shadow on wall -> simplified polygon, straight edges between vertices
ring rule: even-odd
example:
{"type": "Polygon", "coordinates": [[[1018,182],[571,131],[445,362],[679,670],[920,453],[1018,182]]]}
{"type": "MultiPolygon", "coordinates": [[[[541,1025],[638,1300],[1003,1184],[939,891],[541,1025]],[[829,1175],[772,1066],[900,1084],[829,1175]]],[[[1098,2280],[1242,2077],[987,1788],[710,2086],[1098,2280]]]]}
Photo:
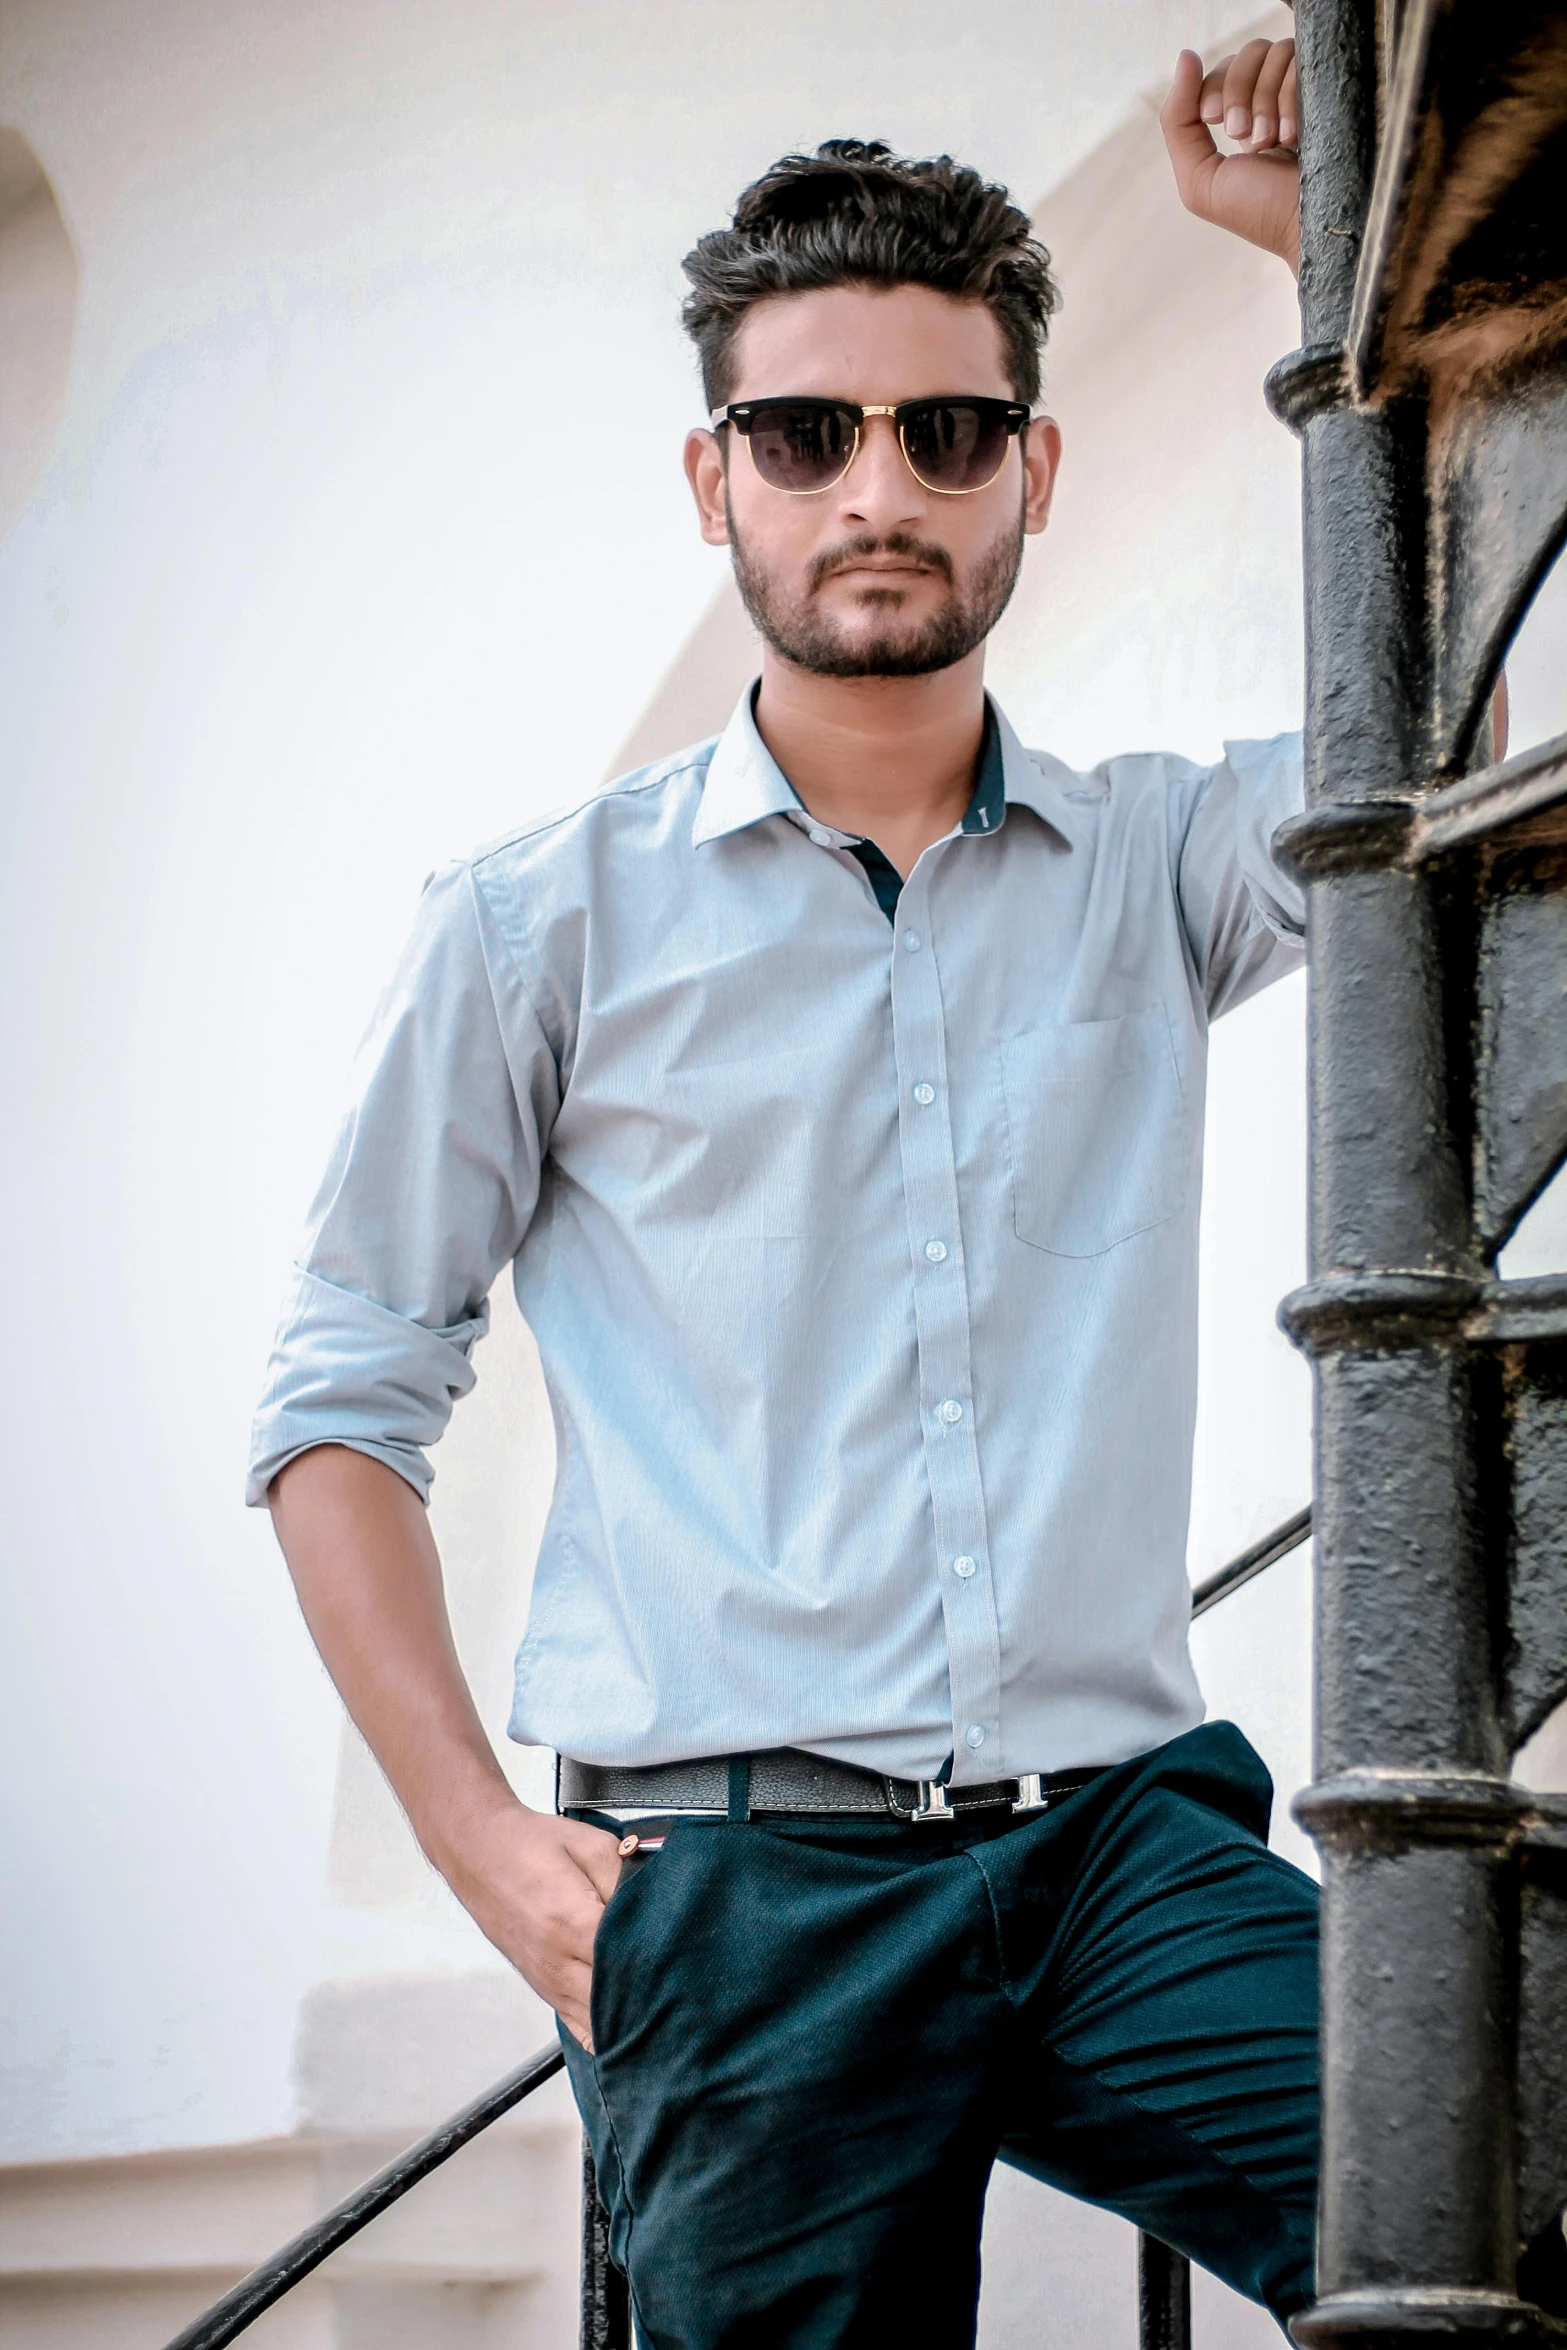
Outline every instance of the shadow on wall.
{"type": "Polygon", "coordinates": [[[44,476],[64,412],[81,279],[78,256],[47,175],[26,138],[16,129],[0,127],[0,541],[4,540],[28,504],[44,476]]]}
{"type": "Polygon", "coordinates": [[[726,724],[741,693],[760,668],[760,641],[740,601],[732,574],[728,574],[661,682],[636,725],[618,749],[608,771],[613,778],[718,733],[726,724]]]}

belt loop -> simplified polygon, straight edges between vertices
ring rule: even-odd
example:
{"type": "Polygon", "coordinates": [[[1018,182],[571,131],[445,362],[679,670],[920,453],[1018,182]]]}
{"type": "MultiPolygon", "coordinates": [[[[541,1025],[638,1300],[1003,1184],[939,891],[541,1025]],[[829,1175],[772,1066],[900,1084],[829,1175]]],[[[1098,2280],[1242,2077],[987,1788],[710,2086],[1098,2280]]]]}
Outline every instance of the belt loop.
{"type": "Polygon", "coordinates": [[[727,1818],[730,1823],[747,1823],[750,1818],[750,1786],[751,1758],[747,1755],[730,1758],[728,1762],[728,1787],[727,1818]]]}

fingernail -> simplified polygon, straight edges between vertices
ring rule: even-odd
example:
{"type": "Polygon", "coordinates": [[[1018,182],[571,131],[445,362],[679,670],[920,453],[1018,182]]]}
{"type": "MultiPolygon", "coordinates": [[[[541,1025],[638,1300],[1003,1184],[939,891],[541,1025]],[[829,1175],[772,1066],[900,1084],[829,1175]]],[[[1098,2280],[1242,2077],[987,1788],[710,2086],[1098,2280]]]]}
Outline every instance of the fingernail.
{"type": "Polygon", "coordinates": [[[1248,110],[1239,105],[1233,105],[1227,111],[1225,117],[1225,134],[1235,140],[1242,140],[1247,137],[1251,119],[1248,110]]]}
{"type": "Polygon", "coordinates": [[[1221,120],[1223,112],[1223,99],[1215,94],[1203,99],[1200,110],[1200,119],[1206,123],[1213,123],[1221,120]]]}
{"type": "Polygon", "coordinates": [[[1272,131],[1272,126],[1270,118],[1262,114],[1253,115],[1250,135],[1254,143],[1261,145],[1270,142],[1272,131]]]}
{"type": "Polygon", "coordinates": [[[1279,137],[1280,144],[1294,145],[1296,137],[1296,124],[1292,117],[1285,115],[1280,118],[1279,137]]]}

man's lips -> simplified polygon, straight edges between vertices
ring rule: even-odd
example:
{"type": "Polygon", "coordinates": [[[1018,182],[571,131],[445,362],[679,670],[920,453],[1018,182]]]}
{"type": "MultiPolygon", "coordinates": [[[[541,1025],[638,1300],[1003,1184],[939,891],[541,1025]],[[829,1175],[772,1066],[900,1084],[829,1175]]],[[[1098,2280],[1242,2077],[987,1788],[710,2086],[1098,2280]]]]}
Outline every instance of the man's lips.
{"type": "Polygon", "coordinates": [[[826,575],[829,580],[867,574],[880,577],[933,577],[938,576],[933,566],[905,560],[878,561],[867,559],[859,559],[836,567],[826,575]]]}
{"type": "Polygon", "coordinates": [[[826,548],[809,566],[807,585],[813,594],[836,577],[864,587],[895,582],[903,585],[933,578],[952,584],[953,566],[943,550],[901,534],[890,534],[879,542],[868,533],[845,541],[836,548],[826,548]]]}

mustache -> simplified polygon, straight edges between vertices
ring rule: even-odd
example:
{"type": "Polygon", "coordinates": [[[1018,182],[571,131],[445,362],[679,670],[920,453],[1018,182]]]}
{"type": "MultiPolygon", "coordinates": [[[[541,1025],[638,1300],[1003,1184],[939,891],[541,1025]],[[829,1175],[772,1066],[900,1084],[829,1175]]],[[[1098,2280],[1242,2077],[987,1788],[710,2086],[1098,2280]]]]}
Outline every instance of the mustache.
{"type": "Polygon", "coordinates": [[[880,538],[870,534],[856,536],[812,558],[807,571],[807,590],[813,594],[832,574],[867,558],[892,557],[916,563],[939,574],[950,587],[954,582],[954,567],[948,551],[934,543],[922,541],[908,533],[896,532],[880,538]]]}

